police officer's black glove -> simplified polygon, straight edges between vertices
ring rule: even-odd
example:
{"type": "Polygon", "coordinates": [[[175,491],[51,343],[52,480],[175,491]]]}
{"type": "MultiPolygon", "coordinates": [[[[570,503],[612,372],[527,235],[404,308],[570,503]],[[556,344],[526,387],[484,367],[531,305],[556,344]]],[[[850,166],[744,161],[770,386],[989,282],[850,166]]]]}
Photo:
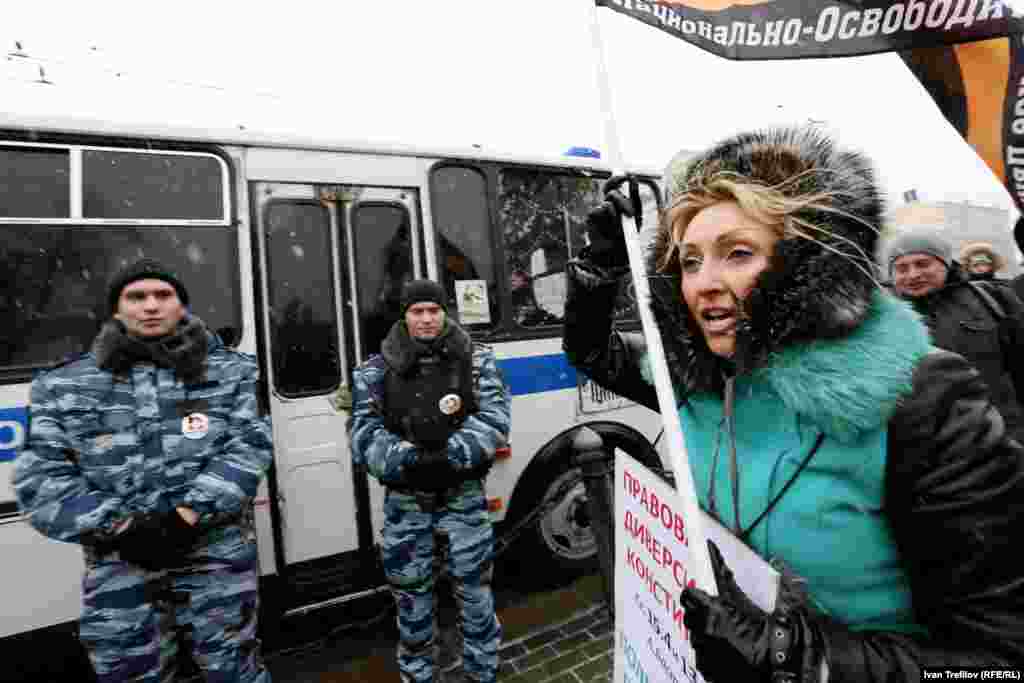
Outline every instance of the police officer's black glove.
{"type": "Polygon", "coordinates": [[[603,268],[617,268],[628,266],[628,255],[620,217],[633,215],[630,201],[618,191],[607,192],[605,200],[587,214],[586,228],[590,243],[585,253],[591,262],[603,268]]]}
{"type": "Polygon", "coordinates": [[[155,571],[165,568],[168,562],[168,552],[162,517],[155,515],[135,516],[126,529],[112,538],[108,544],[111,550],[117,550],[122,560],[151,571],[155,571]]]}
{"type": "Polygon", "coordinates": [[[689,631],[697,660],[696,666],[708,683],[724,683],[734,681],[777,681],[794,680],[800,669],[801,644],[796,641],[799,630],[793,627],[788,617],[779,613],[769,614],[757,607],[736,583],[732,572],[726,564],[715,543],[707,541],[719,594],[716,598],[699,589],[691,587],[683,591],[681,601],[685,609],[684,623],[689,631]]]}
{"type": "Polygon", "coordinates": [[[172,510],[164,516],[163,531],[167,545],[167,554],[174,559],[179,559],[193,549],[198,538],[199,533],[195,525],[190,525],[176,510],[172,510]]]}
{"type": "Polygon", "coordinates": [[[407,439],[425,451],[444,451],[447,447],[447,442],[452,430],[451,423],[447,416],[431,418],[420,418],[416,419],[407,417],[403,419],[404,428],[407,435],[407,439]]]}
{"type": "Polygon", "coordinates": [[[455,472],[448,458],[447,449],[437,450],[420,449],[415,461],[406,467],[405,474],[408,485],[421,490],[440,490],[456,485],[455,472]]]}

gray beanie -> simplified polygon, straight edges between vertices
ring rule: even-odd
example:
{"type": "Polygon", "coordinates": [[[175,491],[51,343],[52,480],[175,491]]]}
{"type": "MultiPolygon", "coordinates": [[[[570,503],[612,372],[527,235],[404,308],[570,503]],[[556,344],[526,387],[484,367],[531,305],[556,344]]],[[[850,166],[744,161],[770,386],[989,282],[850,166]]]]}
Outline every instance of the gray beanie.
{"type": "Polygon", "coordinates": [[[888,271],[891,276],[894,261],[899,257],[919,253],[933,256],[942,261],[947,268],[951,266],[953,248],[951,243],[937,231],[924,229],[916,229],[903,232],[890,243],[888,249],[888,271]]]}

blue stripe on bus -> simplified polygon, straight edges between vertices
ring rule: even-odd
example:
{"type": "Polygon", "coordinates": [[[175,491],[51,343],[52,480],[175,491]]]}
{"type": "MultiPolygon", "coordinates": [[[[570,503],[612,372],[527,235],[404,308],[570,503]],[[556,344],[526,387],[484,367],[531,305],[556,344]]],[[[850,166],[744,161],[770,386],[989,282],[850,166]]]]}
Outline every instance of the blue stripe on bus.
{"type": "Polygon", "coordinates": [[[19,407],[11,409],[0,409],[0,462],[14,460],[24,442],[28,424],[28,412],[26,407],[19,407]]]}
{"type": "Polygon", "coordinates": [[[497,365],[503,374],[513,396],[544,392],[577,387],[577,372],[569,363],[564,353],[503,359],[497,361],[497,365]]]}
{"type": "MultiPolygon", "coordinates": [[[[513,396],[526,395],[577,387],[577,372],[569,363],[564,353],[544,355],[503,359],[496,362],[502,372],[513,396]]],[[[24,407],[10,409],[0,409],[0,462],[14,460],[23,444],[28,424],[28,410],[24,407]]]]}

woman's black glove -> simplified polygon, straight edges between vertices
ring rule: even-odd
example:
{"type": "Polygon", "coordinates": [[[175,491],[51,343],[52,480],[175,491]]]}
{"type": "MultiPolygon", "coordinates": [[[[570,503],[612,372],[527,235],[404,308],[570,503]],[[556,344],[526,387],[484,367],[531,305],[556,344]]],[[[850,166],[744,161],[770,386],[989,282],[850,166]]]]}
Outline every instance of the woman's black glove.
{"type": "Polygon", "coordinates": [[[732,572],[726,564],[717,546],[709,540],[708,546],[719,595],[714,597],[697,588],[685,588],[680,599],[685,609],[684,623],[690,633],[691,643],[696,654],[696,666],[708,683],[725,683],[735,681],[756,681],[773,682],[798,680],[801,662],[800,642],[796,642],[799,630],[793,627],[788,617],[778,612],[770,614],[757,607],[736,583],[732,572]]]}
{"type": "Polygon", "coordinates": [[[613,190],[607,193],[604,200],[587,214],[586,228],[590,243],[586,254],[590,261],[603,268],[616,268],[628,266],[628,255],[620,217],[633,215],[630,201],[618,191],[613,190]]]}

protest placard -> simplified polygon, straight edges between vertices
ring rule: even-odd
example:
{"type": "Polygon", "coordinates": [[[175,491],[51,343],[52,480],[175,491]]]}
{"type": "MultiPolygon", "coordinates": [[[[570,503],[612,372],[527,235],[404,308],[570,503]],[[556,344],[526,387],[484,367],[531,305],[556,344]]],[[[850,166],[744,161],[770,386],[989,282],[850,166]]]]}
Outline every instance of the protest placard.
{"type": "MultiPolygon", "coordinates": [[[[703,680],[696,668],[694,655],[683,620],[684,611],[679,598],[683,588],[696,584],[693,574],[696,559],[683,506],[679,504],[679,495],[672,487],[624,452],[617,451],[615,474],[615,619],[616,641],[613,679],[617,683],[666,683],[699,682],[703,680]]],[[[779,579],[777,572],[715,520],[701,510],[702,531],[718,546],[740,585],[757,605],[768,611],[773,610],[779,579]]]]}

